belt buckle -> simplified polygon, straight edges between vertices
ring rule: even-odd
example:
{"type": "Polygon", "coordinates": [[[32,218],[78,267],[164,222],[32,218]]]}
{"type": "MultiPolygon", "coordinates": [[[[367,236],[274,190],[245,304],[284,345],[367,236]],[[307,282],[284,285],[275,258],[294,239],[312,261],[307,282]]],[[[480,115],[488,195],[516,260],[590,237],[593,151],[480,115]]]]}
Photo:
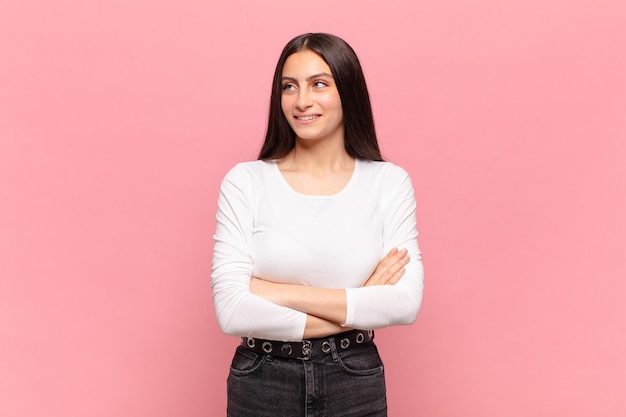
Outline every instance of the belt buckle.
{"type": "Polygon", "coordinates": [[[304,360],[308,360],[311,358],[312,350],[312,343],[308,340],[303,340],[302,343],[302,357],[298,357],[297,359],[304,360]]]}

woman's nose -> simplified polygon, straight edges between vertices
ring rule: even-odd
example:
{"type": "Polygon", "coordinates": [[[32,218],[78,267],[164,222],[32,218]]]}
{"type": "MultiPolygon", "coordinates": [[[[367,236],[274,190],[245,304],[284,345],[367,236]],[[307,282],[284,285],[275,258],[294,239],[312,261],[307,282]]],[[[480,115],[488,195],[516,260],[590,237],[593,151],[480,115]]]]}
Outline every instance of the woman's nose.
{"type": "Polygon", "coordinates": [[[302,111],[312,106],[312,97],[310,93],[303,89],[299,91],[298,98],[296,104],[297,108],[302,111]]]}

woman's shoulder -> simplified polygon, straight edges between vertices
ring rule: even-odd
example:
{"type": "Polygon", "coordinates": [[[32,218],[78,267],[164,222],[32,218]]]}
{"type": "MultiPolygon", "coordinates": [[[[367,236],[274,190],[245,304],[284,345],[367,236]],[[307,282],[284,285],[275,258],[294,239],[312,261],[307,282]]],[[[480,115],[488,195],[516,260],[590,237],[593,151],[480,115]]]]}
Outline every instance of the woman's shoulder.
{"type": "Polygon", "coordinates": [[[225,176],[225,178],[253,178],[257,177],[270,169],[274,161],[255,160],[251,161],[240,162],[235,165],[229,170],[225,176]]]}
{"type": "Polygon", "coordinates": [[[257,187],[267,179],[272,167],[272,161],[253,160],[253,161],[240,162],[230,168],[223,178],[221,185],[222,190],[239,190],[239,192],[250,193],[253,189],[257,187]]]}
{"type": "Polygon", "coordinates": [[[369,174],[379,178],[394,179],[401,179],[405,178],[409,176],[408,172],[400,166],[388,161],[382,161],[360,160],[360,169],[365,172],[369,174]]]}

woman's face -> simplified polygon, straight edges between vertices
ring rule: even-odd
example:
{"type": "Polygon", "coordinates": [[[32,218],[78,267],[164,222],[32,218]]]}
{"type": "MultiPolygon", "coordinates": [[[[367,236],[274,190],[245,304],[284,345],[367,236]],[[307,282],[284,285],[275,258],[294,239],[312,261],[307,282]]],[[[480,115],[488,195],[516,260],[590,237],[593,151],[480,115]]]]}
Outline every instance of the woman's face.
{"type": "Polygon", "coordinates": [[[344,135],[343,113],[340,96],[329,67],[320,56],[308,49],[289,55],[284,65],[282,75],[282,87],[281,106],[286,119],[298,138],[304,140],[337,140],[343,143],[344,135]]]}

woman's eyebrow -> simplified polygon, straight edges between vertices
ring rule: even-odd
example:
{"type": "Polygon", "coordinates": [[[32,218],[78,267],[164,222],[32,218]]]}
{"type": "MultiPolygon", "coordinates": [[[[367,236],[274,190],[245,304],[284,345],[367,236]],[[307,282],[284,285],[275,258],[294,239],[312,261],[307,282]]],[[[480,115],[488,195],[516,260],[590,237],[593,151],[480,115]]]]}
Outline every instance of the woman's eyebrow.
{"type": "MultiPolygon", "coordinates": [[[[326,77],[333,78],[331,74],[330,74],[323,72],[324,73],[320,73],[312,75],[306,78],[306,81],[310,81],[313,79],[321,77],[326,77]]],[[[291,81],[296,82],[299,81],[295,78],[287,76],[283,76],[282,79],[284,81],[291,81]]]]}

